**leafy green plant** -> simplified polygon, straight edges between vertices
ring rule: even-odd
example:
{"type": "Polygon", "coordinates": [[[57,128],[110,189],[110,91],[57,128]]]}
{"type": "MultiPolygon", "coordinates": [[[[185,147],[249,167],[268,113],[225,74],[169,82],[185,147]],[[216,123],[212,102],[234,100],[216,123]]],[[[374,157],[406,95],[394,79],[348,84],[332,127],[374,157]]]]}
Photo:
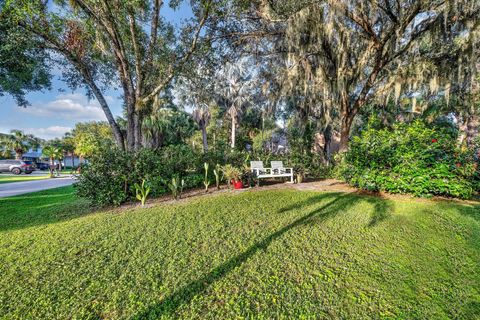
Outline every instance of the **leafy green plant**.
{"type": "Polygon", "coordinates": [[[220,185],[221,181],[223,178],[222,171],[222,167],[217,163],[215,168],[213,172],[214,172],[215,177],[216,181],[216,187],[219,191],[220,188],[220,185]]]}
{"type": "Polygon", "coordinates": [[[203,181],[205,188],[205,192],[208,192],[209,184],[210,186],[210,181],[208,177],[209,165],[206,161],[204,164],[204,181],[203,181]]]}
{"type": "Polygon", "coordinates": [[[227,181],[227,184],[230,188],[231,182],[232,180],[236,182],[240,180],[242,175],[242,174],[241,170],[229,164],[228,164],[224,166],[223,167],[223,172],[225,177],[227,181]]]}
{"type": "Polygon", "coordinates": [[[288,156],[286,163],[288,163],[290,168],[291,166],[296,176],[297,183],[306,178],[314,178],[312,179],[326,178],[331,176],[330,172],[331,168],[326,164],[325,160],[321,154],[309,152],[304,152],[297,148],[293,148],[288,156]]]}
{"type": "Polygon", "coordinates": [[[130,170],[133,157],[131,153],[124,152],[117,149],[113,149],[98,155],[92,156],[88,164],[82,166],[82,174],[78,176],[78,182],[75,186],[78,195],[83,198],[90,200],[93,205],[98,206],[120,205],[128,200],[133,199],[135,194],[131,184],[134,181],[140,181],[141,178],[136,179],[134,171],[130,170]]]}
{"type": "Polygon", "coordinates": [[[82,168],[82,172],[76,185],[78,195],[89,200],[96,206],[120,205],[125,202],[136,199],[135,182],[140,182],[144,179],[148,181],[150,189],[149,197],[155,197],[164,194],[170,190],[168,185],[173,177],[179,176],[185,179],[185,188],[194,188],[202,185],[204,175],[193,173],[195,169],[199,167],[200,154],[196,154],[189,146],[183,145],[168,146],[159,150],[143,149],[137,152],[122,151],[115,148],[103,150],[91,156],[87,165],[82,168]]]}
{"type": "Polygon", "coordinates": [[[136,199],[140,201],[141,201],[141,205],[144,206],[147,198],[151,190],[151,189],[148,182],[144,179],[142,180],[142,184],[140,185],[137,183],[134,184],[134,186],[136,194],[136,199]]]}
{"type": "Polygon", "coordinates": [[[194,173],[190,173],[182,177],[184,179],[185,185],[185,189],[190,188],[197,188],[203,185],[204,178],[203,174],[194,173]]]}
{"type": "Polygon", "coordinates": [[[419,120],[408,124],[397,124],[391,128],[379,128],[369,126],[358,136],[353,138],[349,150],[344,156],[339,166],[339,175],[352,185],[370,191],[385,191],[393,193],[409,193],[418,196],[428,196],[437,195],[464,198],[470,198],[477,187],[475,182],[478,171],[474,162],[474,150],[457,147],[457,137],[455,131],[449,130],[433,125],[429,125],[419,120]]]}
{"type": "Polygon", "coordinates": [[[249,162],[244,162],[243,166],[241,168],[241,179],[244,185],[246,185],[250,187],[253,187],[256,183],[256,178],[251,169],[250,164],[249,162]]]}
{"type": "Polygon", "coordinates": [[[59,175],[57,168],[55,165],[55,160],[59,158],[59,160],[63,158],[63,151],[58,147],[52,146],[54,145],[50,145],[45,147],[44,147],[42,151],[43,155],[44,156],[49,158],[50,164],[50,178],[54,178],[54,172],[55,170],[55,175],[59,175]],[[55,166],[55,169],[52,169],[53,166],[55,166]]]}
{"type": "Polygon", "coordinates": [[[177,200],[180,198],[181,198],[185,184],[185,183],[184,179],[180,179],[180,177],[175,175],[167,185],[171,192],[174,199],[177,200]]]}

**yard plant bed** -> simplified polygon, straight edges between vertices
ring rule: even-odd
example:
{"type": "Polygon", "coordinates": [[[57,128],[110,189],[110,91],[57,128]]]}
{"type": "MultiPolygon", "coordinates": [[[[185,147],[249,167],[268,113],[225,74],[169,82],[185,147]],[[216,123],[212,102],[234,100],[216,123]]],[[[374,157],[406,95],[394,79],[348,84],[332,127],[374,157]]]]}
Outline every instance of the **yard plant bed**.
{"type": "Polygon", "coordinates": [[[230,192],[142,209],[115,210],[87,214],[88,204],[73,197],[73,187],[0,200],[0,318],[78,319],[235,318],[333,318],[472,319],[480,317],[480,204],[425,200],[391,199],[354,194],[285,190],[230,192]]]}

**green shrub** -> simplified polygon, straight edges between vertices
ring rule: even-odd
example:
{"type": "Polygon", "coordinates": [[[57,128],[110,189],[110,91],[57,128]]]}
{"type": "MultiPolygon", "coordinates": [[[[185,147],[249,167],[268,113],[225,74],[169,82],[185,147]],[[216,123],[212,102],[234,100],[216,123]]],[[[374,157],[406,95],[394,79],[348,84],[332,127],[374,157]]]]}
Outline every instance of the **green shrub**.
{"type": "Polygon", "coordinates": [[[149,181],[150,195],[156,197],[170,190],[166,181],[171,182],[173,177],[180,177],[180,180],[185,180],[185,188],[197,187],[203,183],[203,177],[200,173],[200,179],[195,172],[198,165],[198,160],[202,157],[196,154],[186,144],[166,147],[158,151],[144,149],[136,153],[123,151],[116,149],[106,150],[89,158],[89,164],[82,169],[82,173],[76,186],[78,195],[88,199],[96,206],[118,205],[136,198],[135,184],[141,184],[143,180],[149,181]]]}
{"type": "Polygon", "coordinates": [[[186,189],[190,189],[199,187],[203,184],[204,178],[203,174],[191,173],[184,177],[185,187],[186,189]]]}
{"type": "Polygon", "coordinates": [[[344,155],[339,168],[339,173],[348,183],[359,188],[372,191],[385,191],[393,193],[409,193],[419,196],[437,195],[464,198],[470,198],[478,185],[478,169],[475,164],[473,150],[462,149],[457,147],[457,137],[455,132],[442,127],[430,126],[420,121],[416,121],[410,124],[397,124],[391,129],[375,129],[369,126],[358,136],[354,137],[350,144],[350,150],[344,155]]]}
{"type": "Polygon", "coordinates": [[[299,174],[305,177],[311,178],[315,179],[326,178],[330,176],[330,169],[323,161],[323,157],[319,154],[310,152],[306,153],[297,152],[293,149],[285,162],[288,167],[293,167],[295,174],[299,174]]]}
{"type": "Polygon", "coordinates": [[[130,189],[137,180],[131,181],[131,177],[133,170],[133,156],[131,153],[123,152],[117,149],[113,149],[91,157],[88,165],[82,166],[82,173],[79,177],[78,183],[75,185],[77,194],[82,197],[91,200],[92,204],[99,206],[114,205],[119,205],[131,198],[130,189]]]}

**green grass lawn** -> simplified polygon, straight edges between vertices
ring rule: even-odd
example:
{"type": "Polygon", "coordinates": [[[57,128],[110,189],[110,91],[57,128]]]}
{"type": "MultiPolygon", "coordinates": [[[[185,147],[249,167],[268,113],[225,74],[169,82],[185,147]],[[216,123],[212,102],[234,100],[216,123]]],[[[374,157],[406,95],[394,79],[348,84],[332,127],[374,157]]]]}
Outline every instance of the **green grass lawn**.
{"type": "Polygon", "coordinates": [[[393,200],[350,194],[306,192],[287,190],[245,192],[238,194],[224,194],[150,208],[87,214],[87,203],[73,198],[71,187],[0,200],[0,318],[62,319],[69,318],[87,319],[226,318],[304,318],[358,319],[383,318],[408,319],[480,319],[480,205],[439,201],[393,200]]]}
{"type": "Polygon", "coordinates": [[[47,175],[41,176],[23,175],[25,174],[14,176],[9,176],[2,174],[0,174],[0,184],[6,183],[19,182],[37,180],[41,180],[49,178],[49,176],[47,175]]]}

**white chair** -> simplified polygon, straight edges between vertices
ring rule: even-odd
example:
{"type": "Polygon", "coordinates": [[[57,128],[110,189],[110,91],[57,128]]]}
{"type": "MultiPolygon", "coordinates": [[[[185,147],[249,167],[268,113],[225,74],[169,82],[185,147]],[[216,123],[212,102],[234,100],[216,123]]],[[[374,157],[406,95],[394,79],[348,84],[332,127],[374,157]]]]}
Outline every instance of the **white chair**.
{"type": "Polygon", "coordinates": [[[293,168],[285,168],[282,161],[271,161],[271,165],[272,175],[278,177],[290,177],[290,182],[293,183],[294,181],[293,172],[293,168]]]}
{"type": "Polygon", "coordinates": [[[262,178],[269,177],[271,173],[271,169],[269,168],[264,168],[263,161],[252,161],[250,162],[251,170],[257,178],[262,178]]]}

